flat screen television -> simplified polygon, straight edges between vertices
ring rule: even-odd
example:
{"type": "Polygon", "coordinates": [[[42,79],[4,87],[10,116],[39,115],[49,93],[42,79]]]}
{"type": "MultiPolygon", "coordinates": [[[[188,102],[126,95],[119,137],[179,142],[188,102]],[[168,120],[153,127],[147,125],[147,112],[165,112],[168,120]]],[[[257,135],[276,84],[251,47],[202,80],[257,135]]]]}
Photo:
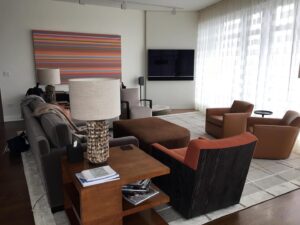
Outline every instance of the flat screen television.
{"type": "Polygon", "coordinates": [[[176,50],[148,49],[148,80],[194,80],[194,50],[189,49],[181,50],[176,50]]]}

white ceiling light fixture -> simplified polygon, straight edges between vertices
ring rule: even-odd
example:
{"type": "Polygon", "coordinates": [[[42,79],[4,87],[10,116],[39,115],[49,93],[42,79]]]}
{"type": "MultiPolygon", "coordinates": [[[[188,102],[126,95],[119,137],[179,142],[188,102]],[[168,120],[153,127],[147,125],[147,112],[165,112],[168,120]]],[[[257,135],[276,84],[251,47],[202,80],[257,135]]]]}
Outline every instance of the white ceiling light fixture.
{"type": "Polygon", "coordinates": [[[128,9],[127,8],[127,2],[126,1],[122,1],[121,5],[121,9],[124,10],[128,9]]]}
{"type": "Polygon", "coordinates": [[[176,8],[176,11],[197,11],[215,3],[221,0],[48,0],[51,1],[60,1],[79,4],[80,3],[86,5],[98,5],[107,7],[111,7],[120,8],[122,1],[127,1],[127,9],[131,9],[151,11],[164,11],[171,12],[172,8],[176,8]]]}

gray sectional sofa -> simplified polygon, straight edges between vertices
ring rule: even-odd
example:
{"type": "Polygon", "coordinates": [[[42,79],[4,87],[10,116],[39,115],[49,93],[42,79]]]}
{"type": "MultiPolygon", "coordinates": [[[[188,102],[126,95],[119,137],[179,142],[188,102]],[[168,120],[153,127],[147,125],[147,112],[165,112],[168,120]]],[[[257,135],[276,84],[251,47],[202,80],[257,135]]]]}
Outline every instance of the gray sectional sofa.
{"type": "MultiPolygon", "coordinates": [[[[25,128],[31,148],[30,148],[34,156],[40,172],[42,181],[44,185],[50,206],[53,212],[63,208],[63,198],[61,164],[61,157],[66,154],[66,146],[72,143],[72,135],[67,124],[57,114],[51,113],[45,114],[38,118],[33,116],[33,111],[42,104],[47,104],[38,99],[37,99],[28,104],[21,104],[21,108],[25,123],[25,128]]],[[[123,138],[110,139],[110,147],[130,144],[138,145],[138,140],[134,137],[127,137],[123,138]]]]}

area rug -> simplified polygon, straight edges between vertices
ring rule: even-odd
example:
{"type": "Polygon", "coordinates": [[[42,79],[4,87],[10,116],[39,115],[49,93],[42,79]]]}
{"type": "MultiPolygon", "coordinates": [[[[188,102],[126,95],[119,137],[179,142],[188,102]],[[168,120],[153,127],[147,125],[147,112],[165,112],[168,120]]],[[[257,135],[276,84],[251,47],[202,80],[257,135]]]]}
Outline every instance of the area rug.
{"type": "MultiPolygon", "coordinates": [[[[164,205],[156,208],[156,211],[171,225],[200,225],[232,213],[236,212],[265,201],[300,188],[300,155],[292,153],[289,159],[283,160],[265,160],[253,159],[250,168],[242,195],[240,203],[236,205],[220,210],[215,211],[195,218],[187,220],[183,219],[170,205],[164,205]]],[[[22,153],[24,169],[27,182],[36,225],[68,225],[69,223],[65,213],[63,211],[52,214],[47,200],[41,178],[35,162],[34,157],[30,151],[22,153]]],[[[191,138],[196,138],[200,136],[205,136],[210,137],[204,132],[205,116],[198,112],[192,112],[187,113],[159,116],[163,119],[187,128],[191,133],[191,138]]]]}

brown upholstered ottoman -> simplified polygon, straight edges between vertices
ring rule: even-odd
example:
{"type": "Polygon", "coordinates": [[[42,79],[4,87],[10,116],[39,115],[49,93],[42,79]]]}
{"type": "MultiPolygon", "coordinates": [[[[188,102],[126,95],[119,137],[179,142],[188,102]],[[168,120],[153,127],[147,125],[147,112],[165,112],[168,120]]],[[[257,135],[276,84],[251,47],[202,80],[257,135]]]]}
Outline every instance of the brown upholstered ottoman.
{"type": "Polygon", "coordinates": [[[158,143],[168,148],[178,148],[187,146],[189,142],[190,138],[190,133],[188,129],[182,127],[172,123],[166,121],[156,117],[150,117],[148,118],[136,119],[128,120],[124,120],[114,121],[113,124],[114,137],[121,137],[131,135],[135,136],[140,142],[139,147],[150,154],[151,152],[151,144],[158,143]]]}

